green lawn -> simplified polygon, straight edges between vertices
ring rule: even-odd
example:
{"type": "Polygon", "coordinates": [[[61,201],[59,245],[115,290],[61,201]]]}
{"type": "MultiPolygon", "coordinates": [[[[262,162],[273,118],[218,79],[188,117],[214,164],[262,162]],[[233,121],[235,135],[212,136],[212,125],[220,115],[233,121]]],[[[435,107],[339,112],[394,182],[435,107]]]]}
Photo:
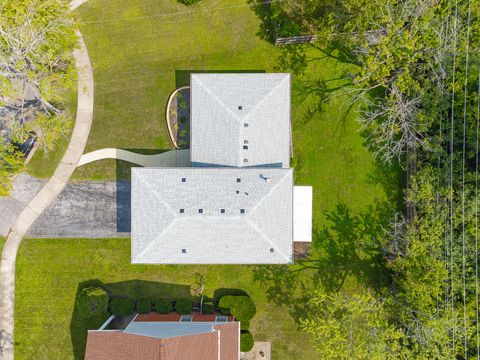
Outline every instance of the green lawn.
{"type": "MultiPolygon", "coordinates": [[[[130,243],[128,239],[95,240],[91,239],[26,240],[21,246],[17,260],[16,327],[16,359],[68,359],[81,357],[85,337],[74,313],[74,301],[78,285],[97,278],[111,289],[135,296],[153,295],[160,291],[173,295],[182,290],[180,286],[163,287],[160,283],[187,285],[193,283],[196,270],[206,274],[209,296],[219,287],[243,289],[253,297],[259,309],[251,328],[256,339],[272,341],[274,359],[317,359],[307,336],[298,330],[299,319],[307,313],[305,306],[307,292],[320,283],[328,290],[357,291],[382,285],[383,273],[376,246],[384,219],[397,205],[399,195],[398,170],[377,166],[364,146],[354,111],[348,111],[347,98],[335,97],[328,102],[321,101],[331,89],[342,85],[341,77],[347,65],[314,49],[306,49],[306,66],[297,74],[293,74],[292,104],[295,180],[297,184],[313,185],[314,191],[314,235],[312,261],[298,262],[292,266],[142,266],[130,264],[130,243]]],[[[285,50],[274,47],[259,36],[260,18],[241,0],[203,0],[197,5],[187,8],[172,0],[117,1],[91,0],[78,9],[79,22],[94,66],[95,86],[95,113],[87,151],[110,146],[142,150],[167,148],[171,145],[166,134],[164,113],[168,96],[177,86],[184,85],[190,71],[211,70],[249,70],[294,72],[287,63],[296,47],[285,50]]],[[[75,173],[75,179],[112,179],[129,173],[125,163],[105,160],[79,168],[75,173]]],[[[301,57],[295,57],[294,66],[302,62],[301,57]]]]}
{"type": "Polygon", "coordinates": [[[15,327],[16,359],[69,359],[73,358],[80,359],[84,349],[85,334],[78,334],[81,323],[72,323],[75,297],[79,283],[95,279],[102,281],[113,292],[126,294],[138,299],[144,296],[156,297],[181,296],[189,292],[189,286],[195,282],[195,271],[206,274],[207,292],[210,297],[217,288],[236,288],[245,290],[254,298],[258,311],[251,325],[252,331],[258,340],[268,340],[273,342],[274,358],[287,359],[316,359],[307,338],[298,330],[286,307],[279,307],[267,301],[267,296],[261,283],[254,280],[254,267],[242,266],[144,266],[130,265],[130,248],[128,239],[93,240],[89,239],[44,239],[40,240],[26,239],[21,247],[17,262],[17,278],[15,327]],[[169,284],[185,286],[167,286],[163,283],[169,284]]]}
{"type": "Polygon", "coordinates": [[[70,89],[65,92],[65,104],[71,126],[67,128],[65,132],[56,143],[53,150],[46,152],[40,147],[39,147],[26,167],[26,171],[32,176],[44,179],[50,178],[53,174],[64,154],[68,146],[73,128],[73,125],[75,121],[77,101],[77,90],[75,87],[74,89],[70,89]]]}

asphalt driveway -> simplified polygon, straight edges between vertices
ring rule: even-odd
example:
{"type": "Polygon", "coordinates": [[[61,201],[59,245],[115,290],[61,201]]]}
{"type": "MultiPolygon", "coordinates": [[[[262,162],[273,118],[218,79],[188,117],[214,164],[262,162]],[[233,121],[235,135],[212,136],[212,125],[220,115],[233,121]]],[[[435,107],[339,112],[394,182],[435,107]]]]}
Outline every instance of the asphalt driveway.
{"type": "Polygon", "coordinates": [[[101,182],[87,181],[67,185],[60,195],[38,218],[28,232],[29,237],[85,237],[89,238],[130,236],[130,181],[107,181],[101,182]]]}

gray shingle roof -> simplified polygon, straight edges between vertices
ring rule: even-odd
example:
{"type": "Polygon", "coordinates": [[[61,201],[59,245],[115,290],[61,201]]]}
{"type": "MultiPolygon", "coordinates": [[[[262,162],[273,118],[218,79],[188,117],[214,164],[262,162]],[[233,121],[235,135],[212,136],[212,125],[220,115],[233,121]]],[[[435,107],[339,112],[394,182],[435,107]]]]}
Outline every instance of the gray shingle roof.
{"type": "Polygon", "coordinates": [[[212,73],[208,74],[191,74],[191,160],[193,166],[232,166],[236,167],[255,166],[271,166],[288,168],[290,156],[290,74],[276,73],[212,73]]]}
{"type": "Polygon", "coordinates": [[[200,264],[225,263],[291,263],[293,254],[293,180],[292,169],[226,168],[132,168],[132,263],[200,264]]]}

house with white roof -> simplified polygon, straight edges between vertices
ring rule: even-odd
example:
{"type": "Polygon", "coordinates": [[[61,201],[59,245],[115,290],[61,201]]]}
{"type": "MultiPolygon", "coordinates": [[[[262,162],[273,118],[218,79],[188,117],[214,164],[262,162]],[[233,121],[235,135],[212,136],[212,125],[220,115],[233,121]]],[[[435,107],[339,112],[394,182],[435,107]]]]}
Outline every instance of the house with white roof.
{"type": "Polygon", "coordinates": [[[312,206],[312,188],[307,186],[293,186],[293,171],[290,167],[291,147],[290,97],[291,85],[291,74],[241,73],[191,74],[191,127],[190,168],[133,168],[131,201],[132,263],[153,264],[283,264],[293,262],[294,241],[311,242],[312,206]]]}

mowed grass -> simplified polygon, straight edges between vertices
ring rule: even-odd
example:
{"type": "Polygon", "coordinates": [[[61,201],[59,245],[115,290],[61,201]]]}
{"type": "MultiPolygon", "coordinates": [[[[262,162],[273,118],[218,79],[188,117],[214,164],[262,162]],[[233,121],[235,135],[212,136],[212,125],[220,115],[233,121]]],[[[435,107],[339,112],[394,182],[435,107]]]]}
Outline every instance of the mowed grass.
{"type": "Polygon", "coordinates": [[[24,239],[17,261],[16,314],[15,319],[15,359],[83,359],[85,335],[72,338],[71,333],[76,334],[76,324],[71,324],[78,284],[95,278],[119,292],[115,283],[126,282],[121,288],[124,295],[129,295],[136,299],[146,296],[151,297],[170,297],[180,296],[183,292],[176,292],[174,286],[170,290],[153,292],[149,286],[135,286],[134,280],[138,280],[189,286],[194,283],[196,271],[206,275],[206,295],[211,296],[217,288],[236,288],[245,290],[256,301],[257,313],[251,324],[251,329],[257,340],[273,341],[274,359],[316,359],[308,338],[298,330],[286,307],[277,306],[269,302],[265,291],[261,283],[254,281],[254,267],[246,266],[145,266],[130,264],[130,243],[128,239],[109,239],[105,240],[81,239],[24,239]]]}
{"type": "Polygon", "coordinates": [[[76,87],[71,89],[66,90],[64,94],[65,104],[65,109],[67,116],[68,125],[63,133],[56,142],[53,149],[46,151],[40,145],[39,147],[30,161],[27,165],[26,170],[29,175],[39,178],[44,179],[50,178],[53,174],[64,154],[68,146],[76,117],[77,97],[77,90],[76,87]]]}
{"type": "MultiPolygon", "coordinates": [[[[298,329],[300,319],[307,314],[302,310],[309,292],[319,284],[335,289],[338,283],[343,284],[342,291],[353,292],[362,291],[381,279],[381,265],[376,254],[366,253],[361,249],[366,240],[377,237],[373,224],[381,222],[378,213],[390,214],[398,199],[398,172],[377,165],[365,147],[356,118],[357,104],[349,112],[348,99],[338,96],[322,102],[331,89],[343,85],[342,75],[349,66],[313,48],[305,48],[307,63],[299,72],[294,72],[285,60],[297,48],[278,49],[259,37],[260,19],[242,0],[204,0],[192,7],[185,7],[172,0],[131,2],[121,1],[91,0],[78,9],[79,21],[94,66],[95,86],[95,113],[87,151],[108,147],[139,149],[168,149],[170,145],[165,126],[165,107],[169,94],[179,85],[184,85],[190,71],[247,70],[292,72],[292,110],[295,183],[313,186],[313,227],[312,263],[287,266],[142,266],[130,264],[130,241],[126,239],[29,239],[22,243],[17,260],[16,325],[16,359],[62,359],[81,358],[85,337],[79,336],[77,326],[71,327],[77,288],[82,282],[98,279],[112,288],[135,297],[151,295],[152,287],[145,285],[132,286],[139,280],[188,285],[194,283],[196,271],[204,273],[207,279],[207,292],[211,297],[215,289],[222,287],[243,289],[255,299],[258,311],[251,328],[256,340],[272,341],[273,359],[317,359],[308,337],[298,329]],[[361,227],[366,220],[368,231],[361,227]]],[[[115,160],[105,160],[79,168],[75,173],[76,179],[114,179],[119,174],[129,173],[122,166],[119,172],[115,160]]]]}

